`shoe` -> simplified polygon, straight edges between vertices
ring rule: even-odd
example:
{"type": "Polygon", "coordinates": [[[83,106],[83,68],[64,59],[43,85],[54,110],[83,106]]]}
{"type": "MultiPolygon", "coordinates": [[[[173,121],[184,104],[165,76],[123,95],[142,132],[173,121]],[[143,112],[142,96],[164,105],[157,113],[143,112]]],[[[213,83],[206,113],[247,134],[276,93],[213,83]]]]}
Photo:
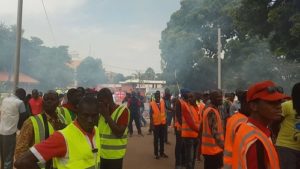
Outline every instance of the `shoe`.
{"type": "Polygon", "coordinates": [[[157,159],[161,158],[157,155],[155,157],[155,159],[159,160],[157,159]]]}
{"type": "Polygon", "coordinates": [[[168,156],[164,153],[160,155],[162,158],[168,158],[168,156]]]}
{"type": "Polygon", "coordinates": [[[152,133],[150,132],[148,132],[147,135],[152,135],[152,133]]]}
{"type": "Polygon", "coordinates": [[[132,137],[132,133],[131,134],[130,132],[129,137],[132,137]]]}
{"type": "Polygon", "coordinates": [[[145,136],[141,133],[138,134],[138,135],[143,137],[145,136]]]}

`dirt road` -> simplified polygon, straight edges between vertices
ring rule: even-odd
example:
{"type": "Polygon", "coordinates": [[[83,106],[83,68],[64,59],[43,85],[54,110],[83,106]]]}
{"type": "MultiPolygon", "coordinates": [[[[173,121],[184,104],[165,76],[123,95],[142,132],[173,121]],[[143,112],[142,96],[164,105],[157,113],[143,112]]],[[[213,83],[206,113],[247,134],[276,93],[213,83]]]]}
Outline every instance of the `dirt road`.
{"type": "MultiPolygon", "coordinates": [[[[162,158],[158,160],[154,159],[153,144],[153,135],[147,135],[147,128],[143,127],[144,137],[138,136],[136,131],[133,132],[135,132],[132,137],[129,138],[126,157],[125,156],[124,163],[124,169],[174,169],[175,167],[175,153],[174,155],[175,147],[175,137],[174,132],[170,128],[169,135],[169,141],[172,143],[169,145],[165,145],[165,153],[170,157],[166,159],[162,159],[162,158]]],[[[196,162],[196,166],[195,169],[202,169],[203,162],[196,162]]]]}

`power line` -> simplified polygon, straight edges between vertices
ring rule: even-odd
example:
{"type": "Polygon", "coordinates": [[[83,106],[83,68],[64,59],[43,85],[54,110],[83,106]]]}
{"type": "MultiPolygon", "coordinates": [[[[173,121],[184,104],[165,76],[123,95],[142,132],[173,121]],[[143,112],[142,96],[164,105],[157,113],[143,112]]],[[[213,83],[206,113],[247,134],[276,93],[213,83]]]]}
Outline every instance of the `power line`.
{"type": "Polygon", "coordinates": [[[48,24],[52,37],[54,41],[55,46],[57,46],[56,39],[54,35],[54,32],[52,26],[50,22],[50,20],[47,13],[45,5],[43,0],[41,0],[43,7],[47,22],[48,22],[48,24]]]}
{"type": "Polygon", "coordinates": [[[124,70],[132,71],[136,72],[140,71],[144,71],[145,70],[140,70],[136,69],[128,68],[118,66],[106,64],[102,64],[105,66],[111,67],[124,70]]]}

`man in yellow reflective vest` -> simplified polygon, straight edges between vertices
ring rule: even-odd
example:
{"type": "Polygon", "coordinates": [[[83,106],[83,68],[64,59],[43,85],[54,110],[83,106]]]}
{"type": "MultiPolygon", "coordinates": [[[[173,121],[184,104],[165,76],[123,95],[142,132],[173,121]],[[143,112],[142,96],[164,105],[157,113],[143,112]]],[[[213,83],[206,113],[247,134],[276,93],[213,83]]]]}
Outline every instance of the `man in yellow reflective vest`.
{"type": "MultiPolygon", "coordinates": [[[[17,159],[24,153],[29,150],[29,148],[35,144],[37,144],[46,139],[51,135],[52,135],[55,130],[59,130],[64,128],[66,126],[66,122],[63,116],[56,111],[57,105],[58,107],[59,101],[58,95],[55,91],[51,90],[47,92],[46,92],[43,97],[43,109],[41,113],[35,116],[32,116],[24,122],[24,124],[20,132],[20,134],[17,141],[15,153],[15,158],[17,159]]],[[[52,164],[50,163],[46,165],[50,166],[52,164]]],[[[44,166],[40,167],[44,168],[44,166]]]]}
{"type": "Polygon", "coordinates": [[[101,169],[122,169],[123,159],[125,155],[128,138],[128,131],[129,113],[127,107],[124,105],[118,105],[114,103],[111,91],[107,88],[103,88],[98,92],[97,97],[98,102],[100,102],[100,112],[101,116],[100,117],[98,126],[100,135],[101,145],[101,153],[100,151],[101,159],[101,169]]]}
{"type": "Polygon", "coordinates": [[[159,159],[160,157],[164,158],[168,158],[168,157],[164,152],[164,134],[166,122],[166,113],[165,104],[164,100],[160,98],[160,91],[156,91],[155,94],[155,100],[151,101],[150,104],[150,115],[151,121],[153,125],[154,139],[154,151],[155,159],[159,159]],[[158,141],[160,145],[160,147],[159,152],[160,150],[160,155],[159,157],[158,150],[158,141]]]}
{"type": "Polygon", "coordinates": [[[97,126],[99,118],[99,104],[96,98],[92,97],[83,97],[79,103],[78,110],[77,119],[72,123],[62,130],[54,132],[48,139],[30,148],[30,151],[25,152],[20,158],[16,160],[15,165],[16,169],[35,169],[39,168],[36,162],[45,162],[53,158],[55,165],[57,169],[74,169],[78,168],[83,169],[89,168],[90,169],[98,169],[100,161],[100,141],[99,132],[97,126]]]}

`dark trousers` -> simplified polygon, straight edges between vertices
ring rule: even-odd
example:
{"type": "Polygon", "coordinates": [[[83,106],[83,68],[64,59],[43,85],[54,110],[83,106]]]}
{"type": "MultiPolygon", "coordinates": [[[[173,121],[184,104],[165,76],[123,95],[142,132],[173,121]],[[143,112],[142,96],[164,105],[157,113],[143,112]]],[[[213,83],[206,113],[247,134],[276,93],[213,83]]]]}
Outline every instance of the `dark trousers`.
{"type": "Polygon", "coordinates": [[[199,139],[197,138],[182,138],[184,148],[185,152],[185,155],[184,155],[186,158],[185,165],[186,169],[194,169],[195,163],[198,147],[199,139]]]}
{"type": "Polygon", "coordinates": [[[16,135],[15,133],[11,135],[0,135],[0,146],[1,164],[1,169],[13,169],[14,154],[16,142],[16,135]]]}
{"type": "Polygon", "coordinates": [[[164,154],[164,137],[165,125],[154,125],[153,134],[154,132],[154,155],[157,156],[158,156],[158,151],[159,149],[160,155],[164,154]],[[158,149],[158,143],[160,146],[158,149]]]}
{"type": "Polygon", "coordinates": [[[282,147],[278,146],[276,148],[278,153],[280,164],[280,168],[283,169],[299,169],[300,167],[300,151],[294,150],[286,147],[282,147]]]}
{"type": "Polygon", "coordinates": [[[184,152],[185,154],[183,143],[181,136],[181,132],[175,129],[176,140],[175,149],[175,165],[178,166],[183,166],[185,163],[185,159],[184,152]]]}
{"type": "Polygon", "coordinates": [[[221,169],[223,166],[223,152],[222,152],[220,153],[219,153],[215,155],[203,155],[204,157],[204,169],[221,169]]]}
{"type": "Polygon", "coordinates": [[[122,169],[123,159],[124,158],[118,159],[105,159],[101,158],[100,169],[122,169]]]}
{"type": "Polygon", "coordinates": [[[132,125],[133,121],[134,120],[138,133],[141,134],[140,119],[139,112],[132,112],[130,115],[130,119],[128,127],[129,131],[129,134],[132,134],[133,133],[133,129],[132,125]]]}

